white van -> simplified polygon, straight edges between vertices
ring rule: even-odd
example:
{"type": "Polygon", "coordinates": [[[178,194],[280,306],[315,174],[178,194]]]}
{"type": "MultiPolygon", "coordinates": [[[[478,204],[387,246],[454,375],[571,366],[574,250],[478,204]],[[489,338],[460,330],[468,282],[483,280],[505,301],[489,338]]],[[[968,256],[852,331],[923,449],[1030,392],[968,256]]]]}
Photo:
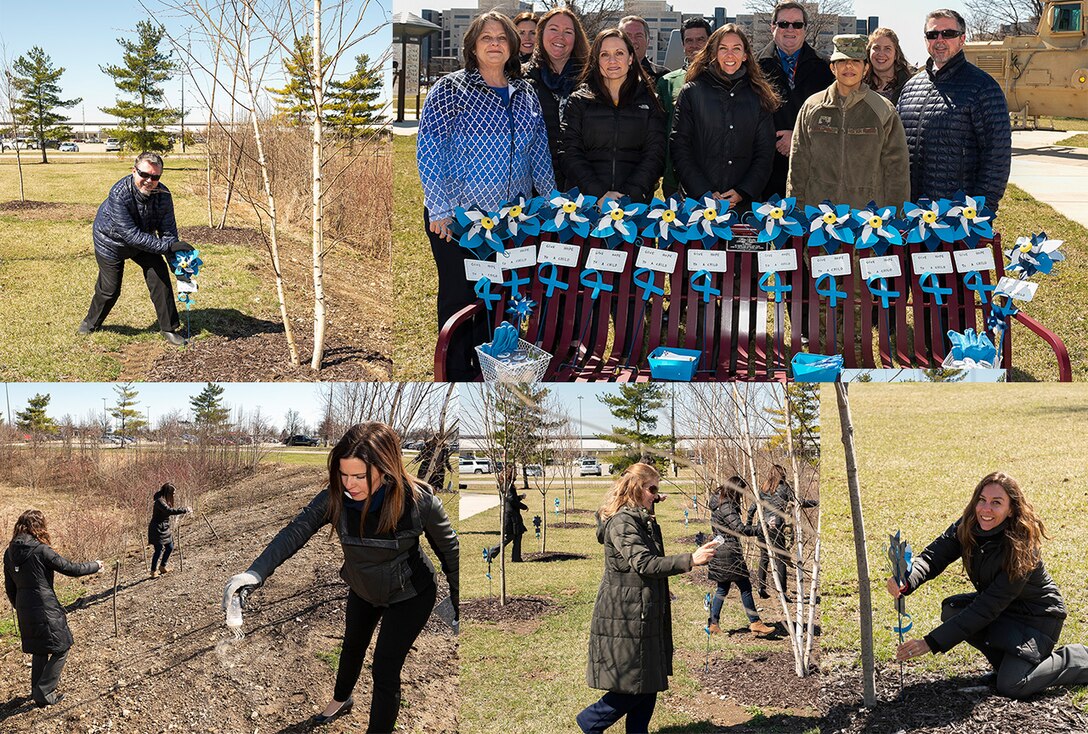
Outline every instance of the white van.
{"type": "Polygon", "coordinates": [[[591,475],[599,476],[603,475],[602,467],[596,458],[582,458],[577,461],[577,470],[580,477],[591,475]]]}
{"type": "Polygon", "coordinates": [[[459,473],[464,474],[468,473],[475,474],[491,473],[491,467],[490,460],[485,458],[478,458],[468,457],[459,459],[459,473]]]}

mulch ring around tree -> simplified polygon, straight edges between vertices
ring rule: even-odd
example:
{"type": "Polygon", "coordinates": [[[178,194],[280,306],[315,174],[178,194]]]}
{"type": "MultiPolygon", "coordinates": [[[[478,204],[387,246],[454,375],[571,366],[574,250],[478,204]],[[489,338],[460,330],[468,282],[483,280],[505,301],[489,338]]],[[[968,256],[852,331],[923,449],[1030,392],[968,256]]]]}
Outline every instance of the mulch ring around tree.
{"type": "MultiPolygon", "coordinates": [[[[543,552],[523,553],[522,557],[525,562],[534,562],[541,563],[576,560],[584,560],[588,558],[588,555],[573,553],[549,551],[543,552]]],[[[553,525],[552,527],[558,527],[553,525]]]]}
{"type": "Polygon", "coordinates": [[[860,671],[850,669],[821,675],[820,707],[825,716],[822,731],[847,733],[904,731],[921,734],[1002,734],[1029,731],[1033,734],[1053,734],[1088,731],[1088,714],[1074,707],[1069,688],[1052,688],[1027,700],[1014,700],[997,695],[995,687],[981,685],[978,677],[964,677],[906,669],[904,691],[899,691],[899,667],[878,667],[876,685],[878,704],[868,710],[862,706],[862,685],[860,671]]]}
{"type": "Polygon", "coordinates": [[[776,650],[734,655],[727,658],[711,649],[709,671],[704,671],[705,659],[701,654],[696,661],[690,661],[691,673],[701,684],[705,692],[724,700],[732,700],[744,706],[772,707],[782,709],[816,709],[821,681],[817,666],[810,662],[810,673],[803,678],[796,675],[794,659],[787,640],[776,650]]]}
{"type": "Polygon", "coordinates": [[[498,596],[464,600],[460,604],[461,618],[465,620],[517,625],[527,622],[534,622],[559,608],[556,602],[549,598],[537,596],[508,596],[506,605],[500,605],[498,596]]]}
{"type": "Polygon", "coordinates": [[[81,220],[89,223],[94,219],[97,209],[94,205],[77,204],[60,202],[46,202],[29,200],[23,201],[13,200],[0,203],[0,213],[11,214],[23,221],[49,220],[53,221],[68,220],[81,220]]]}
{"type": "Polygon", "coordinates": [[[594,527],[594,525],[590,523],[564,521],[566,522],[552,522],[548,524],[548,527],[554,529],[564,529],[585,528],[594,527]]]}
{"type": "Polygon", "coordinates": [[[222,229],[205,226],[183,227],[179,232],[181,239],[191,244],[198,249],[206,245],[251,246],[263,246],[265,241],[256,229],[241,227],[223,227],[222,229]]]}

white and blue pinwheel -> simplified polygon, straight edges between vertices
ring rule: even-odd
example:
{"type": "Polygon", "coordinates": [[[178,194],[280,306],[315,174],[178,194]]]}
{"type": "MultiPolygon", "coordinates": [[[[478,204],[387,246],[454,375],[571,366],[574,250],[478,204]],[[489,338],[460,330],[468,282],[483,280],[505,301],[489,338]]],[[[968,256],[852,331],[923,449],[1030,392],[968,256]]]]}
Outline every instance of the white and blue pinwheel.
{"type": "Polygon", "coordinates": [[[1050,273],[1055,263],[1065,260],[1065,255],[1058,251],[1063,241],[1049,239],[1044,231],[1030,237],[1022,236],[1018,238],[1013,248],[1004,253],[1009,260],[1008,271],[1021,273],[1025,277],[1030,277],[1039,272],[1046,274],[1050,273]]]}
{"type": "Polygon", "coordinates": [[[498,212],[504,223],[508,234],[516,245],[523,245],[526,238],[538,235],[541,228],[541,223],[538,215],[544,203],[543,199],[536,197],[531,198],[520,197],[503,205],[498,212]]]}
{"type": "Polygon", "coordinates": [[[956,228],[946,220],[951,204],[948,200],[933,201],[923,198],[918,203],[904,202],[903,211],[907,226],[904,232],[907,243],[922,243],[931,251],[935,251],[942,242],[949,243],[956,241],[956,228]]]}
{"type": "Polygon", "coordinates": [[[623,204],[609,198],[604,200],[602,211],[602,215],[590,234],[594,237],[603,240],[608,247],[615,247],[622,242],[633,243],[638,236],[642,222],[642,218],[648,208],[647,204],[635,203],[629,203],[623,204]]]}
{"type": "Polygon", "coordinates": [[[729,241],[733,239],[732,224],[738,220],[736,212],[730,209],[730,201],[726,199],[716,199],[709,194],[702,196],[701,201],[689,198],[684,202],[688,213],[687,224],[690,241],[700,240],[704,247],[711,247],[718,240],[729,241]]]}
{"type": "Polygon", "coordinates": [[[826,200],[815,207],[811,206],[805,206],[805,215],[809,222],[808,228],[809,232],[808,243],[809,247],[823,247],[826,253],[831,254],[839,249],[842,244],[854,244],[854,219],[852,215],[853,211],[848,204],[833,204],[826,200]]]}
{"type": "Polygon", "coordinates": [[[559,241],[566,242],[574,235],[584,238],[589,235],[591,226],[589,210],[596,204],[596,197],[583,195],[576,188],[564,194],[554,190],[548,198],[550,209],[541,225],[541,231],[557,233],[559,241]]]}
{"type": "Polygon", "coordinates": [[[883,256],[891,246],[902,246],[904,242],[895,219],[897,211],[895,207],[877,208],[874,202],[870,202],[868,207],[853,212],[853,218],[861,225],[855,244],[856,250],[872,249],[877,256],[883,256]]]}
{"type": "Polygon", "coordinates": [[[753,202],[752,207],[753,215],[761,225],[757,241],[761,243],[770,242],[776,249],[780,249],[790,236],[803,236],[805,232],[804,226],[794,213],[796,202],[795,196],[783,199],[775,196],[765,203],[753,202]]]}
{"type": "Polygon", "coordinates": [[[986,197],[973,197],[964,195],[960,191],[946,213],[947,220],[954,225],[955,230],[954,235],[955,239],[964,241],[969,247],[976,247],[981,238],[992,239],[994,235],[992,224],[995,214],[986,208],[986,197]]]}
{"type": "Polygon", "coordinates": [[[497,212],[492,212],[456,207],[455,214],[456,230],[460,230],[459,245],[473,252],[478,258],[483,259],[492,251],[501,253],[505,251],[502,234],[502,216],[497,212]]]}
{"type": "Polygon", "coordinates": [[[657,239],[659,248],[666,248],[675,243],[685,243],[689,241],[690,237],[686,220],[686,214],[683,201],[675,197],[670,197],[667,201],[654,198],[645,217],[648,223],[643,232],[643,236],[657,239]]]}
{"type": "Polygon", "coordinates": [[[997,353],[996,347],[984,333],[976,333],[973,328],[968,328],[963,332],[948,331],[947,336],[952,346],[949,356],[950,362],[947,366],[955,368],[994,367],[997,353]]]}

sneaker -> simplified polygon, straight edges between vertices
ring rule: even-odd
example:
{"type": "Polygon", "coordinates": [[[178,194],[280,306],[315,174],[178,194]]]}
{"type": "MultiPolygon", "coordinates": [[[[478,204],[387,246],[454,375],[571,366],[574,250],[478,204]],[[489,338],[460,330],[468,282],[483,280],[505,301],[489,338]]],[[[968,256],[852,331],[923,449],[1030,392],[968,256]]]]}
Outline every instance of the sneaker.
{"type": "Polygon", "coordinates": [[[772,634],[775,632],[775,628],[766,624],[761,621],[757,621],[750,624],[749,629],[751,632],[757,635],[764,636],[772,634]]]}
{"type": "Polygon", "coordinates": [[[35,706],[39,708],[43,708],[51,705],[55,705],[61,703],[65,697],[65,694],[61,693],[63,694],[58,694],[52,702],[41,702],[35,701],[35,706]]]}
{"type": "Polygon", "coordinates": [[[89,335],[95,331],[95,327],[86,321],[82,321],[77,330],[77,334],[82,335],[89,335]]]}
{"type": "Polygon", "coordinates": [[[163,337],[169,344],[180,347],[185,346],[187,343],[186,339],[176,332],[162,331],[161,334],[163,337]]]}
{"type": "Polygon", "coordinates": [[[711,623],[708,628],[711,634],[721,634],[721,629],[718,623],[711,623]]]}

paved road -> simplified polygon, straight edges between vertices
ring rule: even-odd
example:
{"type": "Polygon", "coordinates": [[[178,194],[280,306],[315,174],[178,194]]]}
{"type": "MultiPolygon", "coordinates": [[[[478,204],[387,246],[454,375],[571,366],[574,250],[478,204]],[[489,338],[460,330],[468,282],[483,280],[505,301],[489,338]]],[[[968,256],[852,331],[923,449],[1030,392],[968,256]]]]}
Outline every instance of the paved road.
{"type": "Polygon", "coordinates": [[[463,520],[490,509],[498,506],[499,500],[497,493],[480,494],[461,491],[460,495],[459,512],[459,519],[463,520]]]}
{"type": "Polygon", "coordinates": [[[1088,148],[1082,148],[1054,145],[1058,140],[1071,136],[1074,132],[1028,131],[1015,131],[1013,135],[1013,154],[1010,180],[1035,198],[1052,206],[1066,217],[1088,228],[1088,148]]]}

